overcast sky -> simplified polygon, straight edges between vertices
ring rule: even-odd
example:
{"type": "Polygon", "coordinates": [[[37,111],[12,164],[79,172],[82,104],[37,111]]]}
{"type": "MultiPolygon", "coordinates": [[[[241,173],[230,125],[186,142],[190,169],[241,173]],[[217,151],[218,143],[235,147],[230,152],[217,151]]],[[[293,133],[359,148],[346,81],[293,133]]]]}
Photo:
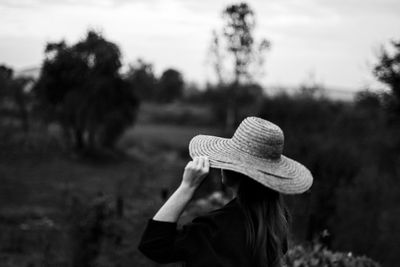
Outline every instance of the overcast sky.
{"type": "MultiPolygon", "coordinates": [[[[219,0],[0,0],[0,64],[4,63],[18,70],[40,65],[43,58],[43,50],[46,42],[64,39],[71,44],[83,37],[88,28],[100,29],[106,38],[118,44],[122,50],[124,63],[132,62],[140,57],[149,62],[153,63],[157,74],[170,66],[182,71],[186,80],[201,83],[212,79],[211,67],[206,64],[206,57],[211,38],[211,30],[221,28],[221,10],[233,1],[219,0]]],[[[369,85],[376,86],[370,70],[380,45],[386,44],[392,39],[400,39],[400,0],[253,0],[247,2],[255,11],[257,23],[256,36],[268,38],[273,44],[266,58],[266,74],[262,79],[262,83],[268,85],[294,85],[308,81],[312,75],[315,81],[322,83],[328,87],[357,90],[369,85]]]]}

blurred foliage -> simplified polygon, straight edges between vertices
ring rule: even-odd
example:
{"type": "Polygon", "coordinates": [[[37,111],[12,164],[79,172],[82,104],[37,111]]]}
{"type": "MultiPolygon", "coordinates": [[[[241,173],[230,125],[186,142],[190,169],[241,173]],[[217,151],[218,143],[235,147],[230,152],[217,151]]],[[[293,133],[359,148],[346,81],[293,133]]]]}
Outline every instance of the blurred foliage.
{"type": "Polygon", "coordinates": [[[220,31],[213,30],[212,35],[212,39],[209,51],[209,58],[218,79],[218,84],[243,83],[252,83],[258,75],[263,74],[262,69],[264,62],[264,54],[270,47],[270,42],[263,38],[259,43],[255,39],[254,32],[256,24],[255,12],[246,2],[234,4],[229,5],[222,11],[223,27],[220,31]]]}
{"type": "Polygon", "coordinates": [[[400,41],[392,41],[391,44],[392,45],[391,50],[393,51],[389,51],[383,48],[378,58],[378,62],[374,68],[373,72],[376,78],[381,82],[387,85],[391,89],[391,94],[388,94],[387,103],[388,107],[397,118],[397,123],[400,115],[400,41]]]}
{"type": "Polygon", "coordinates": [[[333,252],[325,248],[320,244],[315,244],[312,246],[307,246],[297,245],[291,248],[285,256],[284,262],[285,262],[284,266],[287,267],[379,267],[381,265],[365,256],[353,256],[351,252],[347,253],[339,252],[333,252]]]}
{"type": "Polygon", "coordinates": [[[176,99],[177,99],[181,98],[183,94],[184,84],[183,78],[181,73],[179,71],[172,69],[168,69],[163,72],[161,78],[160,76],[158,92],[156,99],[161,102],[170,102],[176,99]]]}
{"type": "Polygon", "coordinates": [[[171,68],[164,71],[160,77],[156,77],[153,71],[153,65],[140,59],[135,64],[131,64],[128,71],[125,75],[127,80],[137,93],[142,100],[151,102],[164,103],[170,103],[180,99],[183,97],[184,90],[185,85],[182,74],[177,70],[171,68]]]}
{"type": "Polygon", "coordinates": [[[99,33],[89,30],[85,39],[69,47],[65,42],[47,44],[46,51],[46,58],[43,64],[40,77],[34,88],[34,92],[38,101],[38,108],[47,120],[59,122],[63,126],[65,138],[79,151],[94,150],[101,148],[112,148],[124,129],[133,123],[138,109],[139,100],[127,81],[123,79],[119,73],[121,65],[119,48],[115,44],[104,39],[99,33]]]}
{"type": "Polygon", "coordinates": [[[288,196],[288,203],[299,225],[292,226],[299,240],[305,239],[310,241],[320,232],[326,229],[332,234],[325,242],[328,247],[337,250],[344,249],[366,254],[382,262],[393,262],[397,257],[394,248],[398,235],[394,225],[400,223],[398,208],[392,203],[399,202],[400,183],[394,178],[399,176],[400,157],[398,153],[400,145],[397,135],[398,129],[387,120],[387,114],[384,109],[381,94],[366,91],[358,94],[354,103],[337,102],[323,98],[316,98],[308,95],[293,97],[282,95],[270,98],[265,98],[260,116],[279,125],[285,133],[285,149],[284,154],[301,162],[310,169],[314,177],[314,183],[309,193],[301,196],[296,200],[288,196]],[[390,219],[386,218],[387,214],[391,214],[390,219]],[[385,238],[392,233],[392,238],[385,238]]]}
{"type": "Polygon", "coordinates": [[[0,115],[2,124],[14,121],[15,117],[18,120],[21,127],[25,132],[29,132],[30,124],[29,116],[31,109],[33,98],[31,91],[31,87],[33,82],[33,79],[29,77],[15,77],[12,69],[4,65],[0,65],[0,115]]]}
{"type": "Polygon", "coordinates": [[[152,64],[148,63],[141,59],[138,59],[134,64],[130,64],[129,69],[125,75],[127,80],[137,93],[140,98],[145,101],[150,101],[155,99],[156,92],[157,88],[157,78],[154,73],[152,64]]]}
{"type": "Polygon", "coordinates": [[[217,125],[221,127],[225,127],[226,132],[231,132],[232,128],[226,126],[226,121],[231,119],[228,118],[229,114],[227,107],[234,105],[236,108],[235,112],[237,120],[235,127],[245,117],[258,114],[262,105],[264,96],[263,89],[259,84],[253,83],[237,84],[233,84],[225,85],[226,84],[216,85],[208,84],[205,90],[188,96],[183,100],[194,105],[199,105],[208,107],[212,115],[209,121],[210,124],[217,125]]]}

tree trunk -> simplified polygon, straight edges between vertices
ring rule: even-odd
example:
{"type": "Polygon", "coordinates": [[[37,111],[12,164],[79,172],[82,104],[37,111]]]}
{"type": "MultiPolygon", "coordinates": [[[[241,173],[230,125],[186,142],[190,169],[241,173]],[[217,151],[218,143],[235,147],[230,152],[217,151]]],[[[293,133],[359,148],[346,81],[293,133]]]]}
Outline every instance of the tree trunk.
{"type": "Polygon", "coordinates": [[[228,133],[232,133],[238,121],[238,114],[237,91],[239,87],[239,84],[237,79],[231,86],[228,92],[227,99],[228,97],[226,113],[225,130],[228,133]]]}
{"type": "Polygon", "coordinates": [[[14,100],[17,105],[18,109],[18,115],[21,122],[22,128],[25,133],[27,133],[28,132],[30,128],[29,121],[29,116],[27,104],[28,101],[27,101],[26,97],[22,91],[17,88],[16,90],[15,88],[14,100]]]}
{"type": "Polygon", "coordinates": [[[74,131],[75,133],[75,147],[77,151],[81,151],[85,148],[85,144],[83,135],[83,131],[81,129],[77,128],[76,127],[74,131]]]}
{"type": "Polygon", "coordinates": [[[29,117],[28,113],[26,109],[22,109],[24,110],[21,110],[20,117],[22,125],[22,127],[25,133],[28,133],[30,129],[29,117]]]}
{"type": "Polygon", "coordinates": [[[88,144],[89,148],[93,151],[96,149],[96,134],[95,127],[91,126],[93,127],[90,127],[88,135],[88,144]]]}

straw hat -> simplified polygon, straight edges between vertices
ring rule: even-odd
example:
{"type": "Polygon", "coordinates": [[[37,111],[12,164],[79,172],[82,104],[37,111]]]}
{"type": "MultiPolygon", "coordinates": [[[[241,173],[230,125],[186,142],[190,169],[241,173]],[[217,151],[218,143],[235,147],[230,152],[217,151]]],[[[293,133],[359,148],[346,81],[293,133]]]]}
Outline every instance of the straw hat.
{"type": "Polygon", "coordinates": [[[279,192],[287,194],[297,194],[302,193],[311,187],[313,180],[312,175],[308,169],[298,162],[282,155],[284,143],[284,136],[282,130],[276,125],[266,120],[256,117],[249,117],[244,119],[236,130],[232,138],[225,138],[207,135],[197,135],[190,141],[189,148],[190,157],[201,156],[208,156],[210,163],[210,167],[231,170],[244,174],[264,185],[279,192]]]}

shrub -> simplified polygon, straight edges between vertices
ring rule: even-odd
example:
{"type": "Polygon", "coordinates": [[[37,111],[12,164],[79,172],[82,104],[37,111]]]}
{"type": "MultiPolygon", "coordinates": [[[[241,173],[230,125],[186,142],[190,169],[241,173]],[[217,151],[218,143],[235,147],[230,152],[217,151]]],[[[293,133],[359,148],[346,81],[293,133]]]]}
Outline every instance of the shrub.
{"type": "Polygon", "coordinates": [[[327,249],[320,244],[317,243],[312,246],[308,246],[298,245],[292,247],[284,257],[284,265],[282,266],[289,267],[378,267],[381,265],[376,262],[365,256],[354,256],[351,252],[347,253],[341,252],[334,252],[327,249]]]}

